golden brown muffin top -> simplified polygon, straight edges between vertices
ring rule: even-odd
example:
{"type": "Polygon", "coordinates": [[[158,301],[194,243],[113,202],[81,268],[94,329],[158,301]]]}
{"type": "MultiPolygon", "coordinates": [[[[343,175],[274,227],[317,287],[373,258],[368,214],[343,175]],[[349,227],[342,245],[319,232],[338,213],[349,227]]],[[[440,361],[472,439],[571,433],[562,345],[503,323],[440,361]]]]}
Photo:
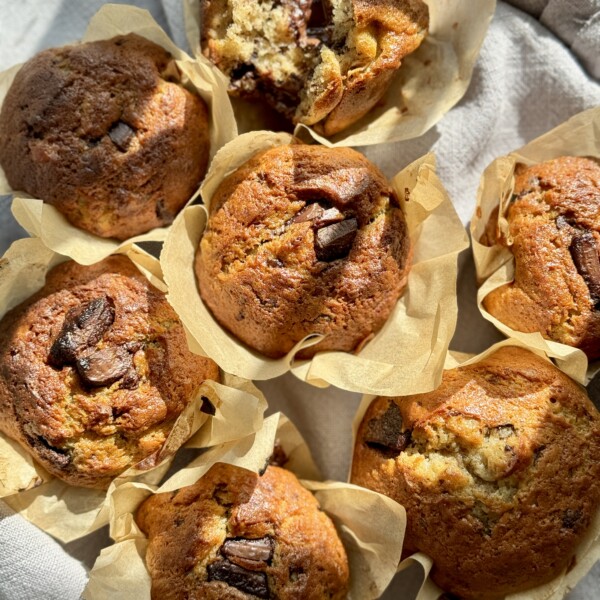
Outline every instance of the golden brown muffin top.
{"type": "Polygon", "coordinates": [[[181,86],[180,73],[171,55],[161,47],[140,36],[130,35],[47,50],[36,55],[19,70],[5,98],[0,115],[0,162],[13,189],[24,191],[53,205],[74,225],[100,236],[125,239],[169,223],[197,189],[207,168],[209,149],[208,111],[202,99],[181,86]]]}
{"type": "Polygon", "coordinates": [[[0,429],[20,442],[50,472],[71,484],[89,487],[106,487],[115,476],[144,459],[148,459],[161,448],[176,420],[204,379],[218,379],[218,369],[213,361],[194,355],[188,350],[183,326],[161,292],[152,286],[127,257],[115,255],[87,268],[69,260],[49,271],[45,286],[37,293],[7,314],[0,324],[0,429]]]}
{"type": "Polygon", "coordinates": [[[227,464],[217,463],[197,483],[174,492],[154,495],[144,502],[137,512],[136,521],[149,540],[146,562],[152,578],[152,598],[164,600],[186,598],[193,600],[248,600],[252,598],[320,600],[341,600],[347,596],[349,575],[346,554],[330,519],[321,511],[314,496],[302,486],[292,472],[273,466],[268,467],[262,476],[227,464]]]}
{"type": "Polygon", "coordinates": [[[410,263],[410,241],[403,211],[383,174],[363,156],[348,148],[330,148],[296,144],[280,146],[257,154],[223,181],[211,199],[209,220],[198,250],[195,267],[201,296],[220,323],[249,346],[270,357],[282,356],[308,334],[323,333],[327,338],[300,354],[303,359],[323,350],[353,350],[382,326],[404,288],[410,263]]]}
{"type": "Polygon", "coordinates": [[[583,390],[551,364],[528,351],[505,346],[478,363],[445,371],[441,386],[433,392],[398,398],[377,398],[368,409],[358,430],[351,481],[387,495],[406,507],[408,519],[404,553],[423,551],[435,561],[431,577],[445,590],[466,599],[494,599],[547,582],[572,564],[574,553],[600,505],[600,415],[583,390]]]}
{"type": "MultiPolygon", "coordinates": [[[[513,199],[508,209],[507,216],[512,243],[509,247],[515,258],[514,282],[501,287],[488,294],[484,301],[485,308],[494,316],[514,329],[526,332],[538,331],[546,338],[582,349],[592,359],[600,357],[600,163],[593,159],[577,157],[562,157],[529,167],[518,165],[513,199]]],[[[485,239],[491,237],[489,228],[485,239]]],[[[500,238],[499,243],[507,243],[500,238]]]]}

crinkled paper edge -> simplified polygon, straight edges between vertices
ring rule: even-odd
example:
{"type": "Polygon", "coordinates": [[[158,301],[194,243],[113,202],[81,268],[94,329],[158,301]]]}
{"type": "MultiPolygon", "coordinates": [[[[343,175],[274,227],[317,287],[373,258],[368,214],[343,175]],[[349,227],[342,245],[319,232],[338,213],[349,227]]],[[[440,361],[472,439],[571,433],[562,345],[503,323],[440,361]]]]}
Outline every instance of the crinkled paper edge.
{"type": "MultiPolygon", "coordinates": [[[[211,159],[221,147],[237,135],[237,127],[227,92],[227,79],[205,59],[193,59],[177,47],[153,19],[148,11],[130,6],[114,5],[105,5],[93,17],[81,42],[88,42],[111,38],[115,36],[135,33],[161,46],[171,53],[182,74],[182,84],[200,95],[208,105],[211,117],[210,154],[211,159]]],[[[19,223],[30,235],[41,238],[47,247],[84,265],[93,264],[131,243],[142,242],[163,242],[169,227],[158,228],[123,242],[113,239],[102,238],[73,226],[57,209],[25,194],[11,189],[4,173],[0,167],[0,194],[13,194],[12,212],[19,223]]],[[[3,102],[7,92],[21,65],[17,65],[0,74],[0,107],[3,102]]],[[[199,194],[198,189],[187,204],[192,202],[199,194]]]]}
{"type": "MultiPolygon", "coordinates": [[[[220,326],[199,297],[193,266],[195,253],[206,223],[207,213],[205,206],[187,207],[175,220],[161,253],[161,263],[169,289],[168,297],[197,345],[196,351],[211,357],[225,371],[252,380],[268,380],[290,371],[300,379],[318,387],[331,384],[344,390],[392,395],[423,392],[433,389],[440,381],[447,349],[455,329],[457,316],[456,279],[458,254],[468,246],[468,238],[449,197],[435,173],[435,158],[429,153],[402,170],[391,181],[406,215],[414,250],[414,258],[406,289],[381,331],[356,354],[341,352],[321,352],[309,361],[293,361],[298,349],[319,342],[320,336],[307,336],[282,359],[269,359],[246,347],[220,326]]],[[[202,196],[206,206],[221,181],[256,152],[294,141],[290,135],[267,132],[255,132],[241,135],[218,152],[202,187],[202,196]]]]}
{"type": "MultiPolygon", "coordinates": [[[[575,554],[572,569],[568,568],[548,583],[522,592],[505,596],[504,600],[562,600],[566,594],[570,592],[600,558],[600,511],[598,511],[586,535],[580,544],[575,554]]],[[[429,556],[419,552],[404,559],[398,566],[398,572],[416,564],[422,569],[422,583],[415,600],[442,600],[446,597],[443,592],[428,576],[434,563],[429,556]]],[[[504,346],[514,346],[523,348],[550,362],[545,352],[532,348],[519,340],[507,339],[495,344],[480,354],[470,356],[465,354],[449,352],[445,370],[480,362],[504,346]]],[[[358,430],[368,408],[376,396],[372,395],[364,395],[354,416],[352,429],[353,435],[352,447],[355,447],[358,430]]],[[[349,477],[352,469],[350,464],[349,477]]]]}
{"type": "Polygon", "coordinates": [[[151,584],[144,562],[147,540],[135,523],[134,514],[141,503],[151,494],[175,490],[194,483],[218,461],[259,472],[265,467],[277,441],[289,458],[285,466],[300,478],[303,485],[314,493],[322,508],[333,520],[348,553],[351,576],[349,600],[373,600],[381,595],[394,575],[401,553],[405,522],[404,509],[388,498],[360,487],[338,482],[319,482],[320,476],[306,444],[293,424],[279,412],[266,419],[262,430],[244,440],[212,449],[181,470],[160,488],[134,483],[123,485],[113,496],[111,506],[111,536],[117,543],[103,550],[90,574],[90,579],[83,596],[87,600],[100,600],[109,597],[115,600],[149,600],[151,584]]]}
{"type": "MultiPolygon", "coordinates": [[[[471,0],[447,0],[443,2],[425,0],[430,12],[430,32],[418,49],[403,60],[402,65],[382,101],[364,117],[344,131],[328,139],[317,134],[312,128],[300,124],[296,129],[296,135],[302,137],[306,135],[325,145],[340,146],[363,146],[405,140],[421,136],[440,120],[463,96],[469,86],[474,66],[496,7],[496,0],[480,0],[475,11],[471,0]]],[[[189,45],[196,57],[202,56],[200,46],[200,0],[184,0],[185,29],[189,45]]],[[[253,128],[268,128],[269,116],[266,110],[264,115],[250,120],[249,125],[253,128]]],[[[245,110],[256,112],[254,105],[244,104],[245,110]]],[[[244,122],[238,118],[241,131],[246,131],[244,122]]]]}
{"type": "MultiPolygon", "coordinates": [[[[221,382],[205,381],[177,420],[152,468],[141,471],[133,467],[114,480],[107,491],[72,486],[51,475],[35,462],[27,451],[7,436],[0,434],[0,497],[17,512],[42,529],[64,542],[78,538],[106,524],[109,518],[108,499],[115,489],[134,478],[149,483],[157,484],[168,468],[176,451],[185,443],[190,447],[207,447],[244,437],[261,428],[267,404],[263,394],[249,382],[221,373],[221,382]],[[215,408],[215,416],[202,412],[203,398],[207,398],[215,408]]],[[[4,314],[43,287],[48,270],[67,259],[46,248],[38,238],[27,238],[15,242],[0,261],[0,316],[4,314]]],[[[166,291],[158,260],[134,245],[126,245],[118,253],[128,256],[153,285],[162,291],[166,291]]]]}
{"type": "Polygon", "coordinates": [[[492,162],[482,175],[478,191],[476,208],[470,226],[474,259],[478,278],[481,284],[476,298],[481,315],[508,337],[516,339],[531,349],[542,351],[554,360],[559,368],[584,386],[600,370],[600,362],[589,365],[587,357],[581,350],[556,342],[544,339],[539,333],[521,333],[509,327],[491,315],[483,306],[483,300],[492,290],[512,281],[514,273],[514,259],[510,250],[498,244],[491,247],[484,246],[479,241],[494,210],[499,206],[498,227],[510,242],[505,215],[513,192],[514,182],[514,170],[517,163],[532,165],[565,155],[600,157],[600,106],[578,114],[554,129],[517,150],[492,162]]]}

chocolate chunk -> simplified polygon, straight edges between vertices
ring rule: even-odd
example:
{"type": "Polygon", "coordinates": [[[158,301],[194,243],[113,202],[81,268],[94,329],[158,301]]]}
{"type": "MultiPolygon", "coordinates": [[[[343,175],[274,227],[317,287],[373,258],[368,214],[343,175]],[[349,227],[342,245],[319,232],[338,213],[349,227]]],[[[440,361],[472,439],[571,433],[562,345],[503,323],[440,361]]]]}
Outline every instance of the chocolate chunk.
{"type": "Polygon", "coordinates": [[[134,136],[135,131],[128,125],[121,121],[119,121],[109,130],[108,135],[112,142],[116,145],[118,149],[124,152],[128,149],[130,143],[134,136]]]}
{"type": "Polygon", "coordinates": [[[107,347],[99,350],[89,352],[82,355],[76,360],[76,368],[82,380],[87,384],[91,386],[107,386],[122,378],[129,372],[132,367],[132,358],[131,354],[121,347],[107,347]]]}
{"type": "Polygon", "coordinates": [[[600,308],[600,258],[595,237],[590,231],[578,232],[574,235],[569,249],[574,263],[577,270],[584,280],[589,289],[591,299],[596,308],[600,308]]]}
{"type": "Polygon", "coordinates": [[[52,345],[48,357],[50,364],[58,368],[75,361],[78,354],[99,342],[104,334],[113,323],[115,314],[113,301],[104,295],[78,307],[69,310],[65,317],[62,329],[52,345]]]}
{"type": "Polygon", "coordinates": [[[273,541],[269,536],[257,539],[237,538],[227,539],[221,548],[221,554],[234,563],[236,558],[269,564],[272,558],[274,548],[273,541]]]}
{"type": "Polygon", "coordinates": [[[60,468],[65,468],[70,464],[71,460],[68,450],[53,446],[42,436],[39,435],[32,439],[28,437],[29,440],[36,449],[41,458],[47,460],[60,468]]]}
{"type": "Polygon", "coordinates": [[[334,207],[322,211],[324,212],[315,219],[315,226],[320,228],[321,227],[342,221],[343,221],[345,217],[344,214],[334,207]]]}
{"type": "Polygon", "coordinates": [[[245,569],[226,560],[221,560],[212,563],[207,566],[208,581],[222,581],[235,588],[243,592],[265,599],[269,599],[269,592],[267,579],[267,575],[262,572],[256,572],[245,569]]]}
{"type": "Polygon", "coordinates": [[[307,205],[301,210],[292,218],[291,223],[300,223],[314,220],[321,216],[325,212],[323,208],[317,203],[312,203],[307,205]]]}
{"type": "Polygon", "coordinates": [[[367,425],[367,430],[364,439],[365,443],[370,447],[386,453],[390,453],[396,455],[403,451],[408,445],[411,439],[411,430],[402,431],[403,422],[400,410],[394,401],[390,401],[389,405],[385,413],[378,417],[370,420],[367,425]]]}
{"type": "Polygon", "coordinates": [[[216,409],[214,405],[210,400],[209,398],[205,396],[201,396],[201,398],[202,404],[200,409],[200,411],[213,417],[216,413],[216,409]]]}
{"type": "Polygon", "coordinates": [[[314,43],[313,40],[319,43],[323,43],[329,46],[332,42],[334,29],[331,23],[332,17],[323,0],[314,0],[311,4],[310,18],[308,18],[306,35],[308,43],[314,43]]]}
{"type": "Polygon", "coordinates": [[[358,229],[358,222],[354,217],[328,226],[323,227],[317,230],[315,237],[315,250],[318,260],[325,261],[332,261],[347,256],[351,248],[358,229]]]}
{"type": "Polygon", "coordinates": [[[568,509],[564,511],[562,521],[562,527],[568,529],[573,529],[576,527],[582,516],[582,512],[579,510],[568,509]]]}
{"type": "Polygon", "coordinates": [[[139,377],[132,360],[130,367],[123,377],[120,388],[125,389],[134,389],[138,386],[139,382],[139,377]]]}

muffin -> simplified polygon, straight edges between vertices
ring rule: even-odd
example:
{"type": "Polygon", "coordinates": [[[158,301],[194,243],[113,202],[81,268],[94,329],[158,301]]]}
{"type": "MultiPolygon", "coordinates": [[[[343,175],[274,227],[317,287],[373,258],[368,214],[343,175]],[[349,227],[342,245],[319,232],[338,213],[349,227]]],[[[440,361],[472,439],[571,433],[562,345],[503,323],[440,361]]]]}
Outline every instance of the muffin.
{"type": "Polygon", "coordinates": [[[427,5],[421,0],[327,0],[322,3],[306,0],[268,1],[249,3],[242,0],[201,0],[201,42],[203,53],[230,78],[230,94],[244,98],[262,100],[294,122],[313,126],[317,132],[329,136],[345,129],[363,116],[377,104],[387,90],[404,57],[418,48],[427,33],[429,21],[427,5]]]}
{"type": "Polygon", "coordinates": [[[71,261],[60,264],[48,273],[45,286],[36,294],[6,314],[0,323],[0,430],[17,441],[50,473],[72,485],[105,489],[115,477],[133,465],[143,468],[152,467],[175,421],[205,379],[218,379],[218,368],[213,361],[193,354],[188,350],[184,329],[162,292],[153,287],[127,257],[114,255],[95,265],[86,267],[71,261]]]}
{"type": "Polygon", "coordinates": [[[12,188],[42,199],[55,207],[75,226],[100,236],[122,240],[171,223],[177,213],[196,191],[206,171],[209,154],[209,131],[207,107],[202,99],[181,86],[178,69],[170,54],[161,47],[137,35],[132,34],[111,39],[52,49],[39,53],[19,70],[3,104],[0,114],[0,163],[12,188]]]}
{"type": "Polygon", "coordinates": [[[441,588],[464,599],[491,600],[543,584],[574,565],[575,552],[600,505],[600,415],[583,390],[551,364],[522,348],[504,347],[477,363],[444,372],[442,385],[434,392],[398,398],[377,397],[367,410],[358,430],[351,481],[387,495],[407,508],[405,554],[421,551],[433,558],[432,578],[441,588]]]}
{"type": "Polygon", "coordinates": [[[250,347],[271,358],[283,357],[297,342],[314,333],[325,336],[323,340],[298,354],[298,358],[310,358],[317,352],[329,350],[354,351],[371,338],[384,324],[407,283],[411,246],[404,214],[393,191],[381,172],[364,157],[351,149],[292,144],[279,146],[257,154],[222,181],[211,200],[209,220],[196,255],[195,269],[201,297],[221,325],[250,347]]]}
{"type": "MultiPolygon", "coordinates": [[[[530,333],[539,331],[544,338],[582,349],[590,359],[600,359],[600,163],[595,159],[574,157],[561,157],[530,167],[518,164],[513,197],[507,212],[511,244],[498,235],[497,243],[507,246],[514,255],[515,267],[514,281],[492,291],[484,298],[483,305],[489,313],[514,330],[530,333]]],[[[481,243],[496,241],[495,236],[488,231],[481,243]]]]}
{"type": "Polygon", "coordinates": [[[340,600],[347,597],[349,572],[345,550],[330,519],[320,509],[315,497],[302,486],[291,472],[275,466],[268,467],[262,476],[224,463],[217,463],[197,483],[174,492],[154,495],[145,501],[137,511],[136,522],[149,539],[146,561],[152,580],[151,598],[163,600],[187,598],[191,600],[239,600],[259,598],[278,600],[340,600]]]}

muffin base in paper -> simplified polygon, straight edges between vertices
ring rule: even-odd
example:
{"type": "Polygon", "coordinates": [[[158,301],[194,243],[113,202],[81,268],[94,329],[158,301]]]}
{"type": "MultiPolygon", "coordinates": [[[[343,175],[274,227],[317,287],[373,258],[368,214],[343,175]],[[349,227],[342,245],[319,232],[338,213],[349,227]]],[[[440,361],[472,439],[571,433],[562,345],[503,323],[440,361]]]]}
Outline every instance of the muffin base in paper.
{"type": "MultiPolygon", "coordinates": [[[[598,511],[589,527],[588,531],[579,545],[574,557],[572,568],[565,569],[555,578],[546,584],[520,592],[505,596],[503,600],[562,600],[566,594],[570,592],[600,558],[600,511],[598,511]]],[[[446,597],[443,590],[430,579],[429,574],[433,565],[432,559],[424,553],[418,552],[404,559],[398,566],[398,573],[414,564],[418,564],[423,572],[423,581],[415,600],[442,600],[446,597]]],[[[533,348],[518,340],[508,339],[495,344],[483,352],[477,355],[470,355],[449,351],[446,363],[445,370],[468,365],[481,361],[504,346],[514,346],[523,348],[550,362],[549,358],[544,351],[533,348]]],[[[353,421],[353,448],[355,447],[358,430],[368,408],[376,396],[372,395],[364,395],[353,421]]],[[[352,469],[350,464],[349,476],[352,469]]]]}
{"type": "MultiPolygon", "coordinates": [[[[211,160],[221,146],[237,136],[237,127],[227,92],[227,79],[207,60],[202,58],[195,60],[177,47],[153,19],[148,11],[128,6],[106,5],[99,10],[91,20],[81,42],[92,42],[130,33],[135,33],[161,46],[172,55],[182,75],[182,85],[201,96],[209,108],[210,120],[210,154],[211,160]]],[[[85,265],[92,264],[101,260],[129,243],[148,241],[164,242],[169,227],[158,228],[121,242],[110,238],[102,238],[73,225],[54,207],[11,188],[0,166],[0,194],[15,194],[12,211],[17,221],[32,236],[40,237],[48,247],[85,265]]],[[[0,74],[0,107],[14,79],[21,66],[17,65],[0,74]]],[[[192,202],[199,194],[197,190],[188,203],[192,202]]]]}
{"type": "MultiPolygon", "coordinates": [[[[207,380],[200,387],[192,400],[178,418],[164,445],[155,457],[152,469],[141,470],[131,467],[112,482],[108,491],[72,486],[48,473],[19,443],[0,432],[0,498],[32,523],[62,541],[67,542],[87,534],[106,524],[109,518],[108,496],[120,485],[135,478],[156,485],[165,474],[176,451],[187,442],[189,447],[207,447],[247,436],[261,427],[267,404],[262,393],[249,382],[221,373],[221,383],[207,380]],[[217,410],[212,417],[201,410],[203,396],[208,398],[217,410]]],[[[39,239],[31,238],[16,241],[0,261],[0,317],[44,286],[47,271],[67,259],[47,249],[39,239]]],[[[120,248],[119,253],[128,256],[154,286],[164,292],[165,288],[158,261],[139,248],[130,245],[120,248]]]]}
{"type": "Polygon", "coordinates": [[[111,537],[117,542],[102,551],[91,572],[89,582],[83,594],[84,600],[131,600],[150,600],[151,579],[144,562],[148,540],[135,523],[134,514],[141,503],[151,494],[175,490],[194,483],[217,462],[223,462],[258,472],[266,466],[276,441],[281,445],[289,459],[285,466],[301,479],[301,483],[315,495],[321,507],[332,519],[347,552],[350,569],[350,587],[349,600],[373,600],[381,595],[394,575],[401,553],[405,522],[404,509],[387,497],[357,486],[338,482],[307,481],[320,477],[304,441],[292,423],[279,412],[266,419],[262,430],[244,440],[211,449],[173,477],[158,489],[144,484],[130,483],[121,486],[111,498],[111,537]]]}
{"type": "Polygon", "coordinates": [[[542,351],[552,358],[563,372],[584,385],[600,370],[600,360],[590,365],[586,356],[581,350],[558,342],[544,339],[540,333],[525,333],[514,330],[490,314],[483,306],[483,300],[493,290],[514,280],[514,260],[512,252],[507,248],[498,244],[488,247],[479,242],[491,215],[495,209],[499,207],[498,227],[509,242],[508,223],[505,217],[513,191],[515,166],[518,162],[529,166],[564,155],[600,157],[600,106],[578,114],[559,126],[516,151],[497,159],[488,166],[481,178],[475,212],[470,226],[474,259],[479,281],[483,282],[478,291],[477,300],[479,309],[483,317],[494,325],[506,336],[521,341],[526,347],[542,351]]]}
{"type": "MultiPolygon", "coordinates": [[[[323,144],[337,146],[363,146],[410,139],[421,136],[440,120],[464,95],[470,82],[474,66],[496,6],[496,0],[479,0],[475,10],[471,0],[424,0],[429,9],[430,20],[429,33],[417,50],[403,59],[401,66],[386,94],[376,106],[357,122],[329,139],[318,134],[310,127],[298,125],[295,133],[300,136],[302,131],[323,144]]],[[[236,111],[240,132],[246,132],[252,129],[265,129],[271,127],[274,109],[266,108],[261,111],[259,103],[241,102],[236,111]]],[[[189,45],[196,56],[202,56],[200,45],[200,0],[184,0],[185,27],[189,45]]]]}
{"type": "MultiPolygon", "coordinates": [[[[321,336],[309,336],[300,342],[282,359],[270,359],[250,349],[219,325],[203,302],[198,291],[194,269],[194,259],[207,219],[207,209],[203,206],[187,207],[176,219],[163,248],[161,262],[169,289],[168,298],[199,347],[198,352],[211,357],[225,371],[248,379],[267,380],[291,371],[300,379],[319,387],[331,384],[345,390],[388,395],[424,392],[433,389],[439,384],[448,345],[455,329],[457,314],[456,287],[458,253],[469,246],[467,236],[447,194],[435,173],[434,155],[428,154],[405,168],[391,182],[405,213],[414,249],[413,261],[406,288],[383,328],[358,354],[335,351],[319,353],[309,361],[294,361],[297,350],[320,341],[321,336]]],[[[222,180],[258,151],[293,142],[292,135],[256,132],[242,135],[219,151],[212,164],[201,191],[205,204],[209,207],[211,197],[222,180]]]]}

